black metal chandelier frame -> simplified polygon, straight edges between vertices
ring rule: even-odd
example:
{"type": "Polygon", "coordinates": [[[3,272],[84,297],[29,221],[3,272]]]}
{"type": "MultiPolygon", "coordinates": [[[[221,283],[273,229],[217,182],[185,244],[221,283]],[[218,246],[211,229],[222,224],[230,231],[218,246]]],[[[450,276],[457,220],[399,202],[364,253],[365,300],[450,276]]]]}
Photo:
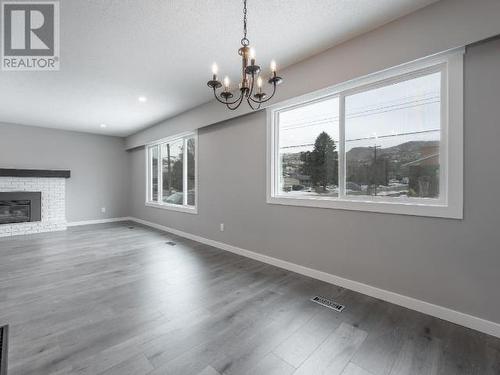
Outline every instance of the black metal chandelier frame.
{"type": "Polygon", "coordinates": [[[242,59],[242,78],[239,87],[239,94],[236,100],[230,90],[229,80],[227,76],[224,80],[224,85],[217,77],[217,69],[214,63],[213,78],[206,83],[213,91],[214,97],[221,103],[227,106],[229,110],[237,110],[245,99],[249,106],[254,110],[260,109],[262,104],[272,99],[275,95],[277,86],[284,80],[277,75],[275,62],[271,62],[271,76],[267,81],[272,87],[272,93],[269,97],[262,89],[262,79],[260,78],[261,68],[256,62],[250,47],[250,42],[247,36],[247,0],[243,0],[243,37],[241,40],[242,47],[237,50],[242,59]],[[218,93],[217,90],[223,87],[222,92],[218,93]],[[256,81],[258,88],[254,88],[256,81]]]}

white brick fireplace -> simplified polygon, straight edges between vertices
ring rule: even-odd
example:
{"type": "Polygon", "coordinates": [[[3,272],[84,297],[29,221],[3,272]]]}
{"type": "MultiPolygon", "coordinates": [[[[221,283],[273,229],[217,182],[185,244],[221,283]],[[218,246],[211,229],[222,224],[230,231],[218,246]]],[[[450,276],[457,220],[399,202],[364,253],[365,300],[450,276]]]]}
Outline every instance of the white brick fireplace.
{"type": "Polygon", "coordinates": [[[64,230],[67,228],[65,206],[65,192],[66,178],[42,177],[0,177],[0,192],[24,191],[35,192],[41,192],[41,221],[31,222],[0,224],[0,237],[45,232],[64,230]]]}

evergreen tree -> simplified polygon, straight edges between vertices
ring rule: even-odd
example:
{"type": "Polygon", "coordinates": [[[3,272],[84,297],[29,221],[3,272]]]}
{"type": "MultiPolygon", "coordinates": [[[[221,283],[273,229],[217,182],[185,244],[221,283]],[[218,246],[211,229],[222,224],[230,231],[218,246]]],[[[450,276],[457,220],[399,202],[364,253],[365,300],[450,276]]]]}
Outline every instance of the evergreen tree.
{"type": "MultiPolygon", "coordinates": [[[[172,173],[172,188],[178,191],[182,191],[183,187],[183,172],[184,150],[183,150],[173,164],[172,173]]],[[[188,169],[188,190],[195,188],[193,187],[191,182],[194,178],[195,169],[194,156],[194,148],[195,146],[194,139],[188,139],[187,143],[187,147],[188,155],[187,153],[188,169]]]]}
{"type": "Polygon", "coordinates": [[[325,132],[321,132],[318,136],[315,141],[314,147],[312,151],[302,152],[300,157],[303,163],[302,168],[302,174],[310,176],[312,184],[317,187],[323,187],[325,190],[327,185],[338,185],[338,154],[334,140],[325,132]]]}

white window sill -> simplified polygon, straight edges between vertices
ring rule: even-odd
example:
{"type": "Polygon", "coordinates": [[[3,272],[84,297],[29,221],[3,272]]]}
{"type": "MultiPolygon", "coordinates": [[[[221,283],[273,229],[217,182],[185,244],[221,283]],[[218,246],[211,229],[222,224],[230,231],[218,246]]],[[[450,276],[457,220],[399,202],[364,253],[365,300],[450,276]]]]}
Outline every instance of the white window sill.
{"type": "Polygon", "coordinates": [[[170,204],[164,203],[159,203],[147,202],[146,201],[145,206],[155,208],[174,211],[187,213],[192,214],[198,214],[198,212],[197,207],[170,204]]]}
{"type": "Polygon", "coordinates": [[[418,216],[435,217],[458,219],[463,219],[463,212],[461,206],[453,207],[431,199],[425,199],[425,202],[405,201],[390,202],[384,201],[353,199],[344,199],[306,198],[287,197],[280,195],[281,196],[268,197],[267,202],[269,204],[323,208],[360,211],[418,216]]]}

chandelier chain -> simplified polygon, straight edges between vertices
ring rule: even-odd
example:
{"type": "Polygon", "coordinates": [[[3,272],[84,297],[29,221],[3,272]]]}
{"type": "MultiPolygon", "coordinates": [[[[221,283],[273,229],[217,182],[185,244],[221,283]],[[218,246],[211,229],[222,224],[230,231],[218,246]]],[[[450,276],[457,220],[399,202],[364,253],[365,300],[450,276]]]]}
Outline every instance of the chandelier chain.
{"type": "Polygon", "coordinates": [[[243,28],[244,36],[242,40],[241,39],[241,43],[243,46],[247,46],[249,45],[249,41],[247,37],[247,0],[244,0],[243,3],[244,3],[243,14],[243,28]]]}

